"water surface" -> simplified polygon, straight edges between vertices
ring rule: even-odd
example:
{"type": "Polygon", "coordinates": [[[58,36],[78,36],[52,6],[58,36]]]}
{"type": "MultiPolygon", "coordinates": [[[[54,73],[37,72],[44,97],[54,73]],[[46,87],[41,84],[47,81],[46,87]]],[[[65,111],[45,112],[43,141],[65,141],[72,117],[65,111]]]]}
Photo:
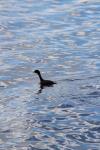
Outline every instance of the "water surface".
{"type": "Polygon", "coordinates": [[[0,150],[100,150],[100,50],[99,52],[100,42],[100,4],[99,0],[56,0],[22,0],[24,1],[16,0],[0,0],[0,150]],[[52,87],[48,87],[40,90],[39,83],[39,79],[32,71],[36,69],[40,69],[44,78],[53,80],[58,83],[52,87]]]}

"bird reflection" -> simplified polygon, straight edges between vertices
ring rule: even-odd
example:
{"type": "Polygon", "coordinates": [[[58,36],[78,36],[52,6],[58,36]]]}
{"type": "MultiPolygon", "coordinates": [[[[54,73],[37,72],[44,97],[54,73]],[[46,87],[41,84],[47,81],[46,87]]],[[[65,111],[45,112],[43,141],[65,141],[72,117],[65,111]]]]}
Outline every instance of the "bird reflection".
{"type": "Polygon", "coordinates": [[[40,87],[37,93],[37,94],[41,94],[44,88],[51,87],[53,87],[53,85],[47,85],[49,86],[45,85],[45,86],[40,84],[40,87]]]}

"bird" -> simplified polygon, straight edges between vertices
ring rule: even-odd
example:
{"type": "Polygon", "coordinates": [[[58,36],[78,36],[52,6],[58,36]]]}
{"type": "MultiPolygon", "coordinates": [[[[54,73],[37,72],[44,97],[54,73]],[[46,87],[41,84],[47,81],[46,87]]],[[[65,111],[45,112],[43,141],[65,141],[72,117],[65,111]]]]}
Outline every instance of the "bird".
{"type": "Polygon", "coordinates": [[[35,70],[34,73],[36,73],[39,77],[40,81],[40,85],[41,87],[48,86],[53,86],[51,85],[56,84],[56,82],[49,80],[47,80],[43,79],[39,70],[35,70]]]}

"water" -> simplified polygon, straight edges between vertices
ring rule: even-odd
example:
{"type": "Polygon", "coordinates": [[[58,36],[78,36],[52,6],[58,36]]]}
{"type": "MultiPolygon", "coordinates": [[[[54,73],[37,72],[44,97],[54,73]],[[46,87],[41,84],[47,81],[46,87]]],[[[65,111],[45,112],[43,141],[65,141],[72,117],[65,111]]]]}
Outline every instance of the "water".
{"type": "Polygon", "coordinates": [[[24,1],[16,0],[0,0],[0,150],[100,150],[100,53],[99,49],[100,45],[100,35],[99,31],[100,21],[100,2],[96,0],[61,0],[22,0],[24,1]],[[48,87],[40,90],[38,77],[32,72],[36,69],[40,69],[44,78],[53,80],[58,83],[52,87],[48,87]]]}

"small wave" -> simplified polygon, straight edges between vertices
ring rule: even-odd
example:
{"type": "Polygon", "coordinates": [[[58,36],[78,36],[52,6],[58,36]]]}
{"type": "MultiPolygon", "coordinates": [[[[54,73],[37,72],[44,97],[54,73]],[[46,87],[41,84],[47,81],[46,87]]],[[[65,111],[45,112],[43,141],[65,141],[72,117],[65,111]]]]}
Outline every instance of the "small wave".
{"type": "Polygon", "coordinates": [[[32,142],[37,141],[41,141],[34,136],[31,137],[26,140],[29,141],[34,141],[32,142]]]}
{"type": "Polygon", "coordinates": [[[71,82],[79,80],[83,80],[84,79],[80,79],[76,78],[77,79],[62,79],[58,81],[66,81],[71,82]]]}
{"type": "Polygon", "coordinates": [[[100,91],[95,91],[88,94],[89,95],[95,97],[99,97],[100,95],[100,91]]]}
{"type": "Polygon", "coordinates": [[[75,107],[73,105],[69,104],[62,104],[57,107],[59,108],[70,108],[75,107]]]}
{"type": "Polygon", "coordinates": [[[94,127],[89,130],[100,133],[100,127],[94,127]]]}
{"type": "Polygon", "coordinates": [[[88,77],[88,79],[100,78],[100,75],[98,75],[94,76],[88,77]]]}

